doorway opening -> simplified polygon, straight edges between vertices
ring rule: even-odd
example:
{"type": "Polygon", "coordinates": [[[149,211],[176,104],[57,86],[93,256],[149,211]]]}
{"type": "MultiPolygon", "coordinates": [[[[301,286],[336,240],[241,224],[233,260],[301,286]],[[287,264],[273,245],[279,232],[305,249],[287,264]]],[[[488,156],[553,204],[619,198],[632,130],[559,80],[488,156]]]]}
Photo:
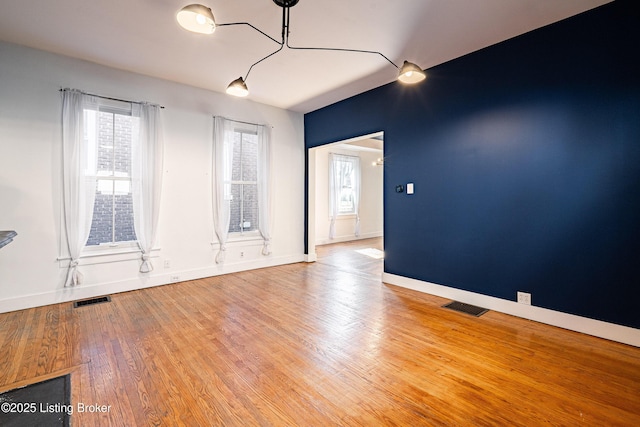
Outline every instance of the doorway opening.
{"type": "Polygon", "coordinates": [[[322,257],[329,257],[335,260],[339,260],[338,251],[359,251],[358,256],[368,257],[374,262],[382,265],[384,218],[383,199],[384,177],[384,132],[374,133],[309,149],[308,212],[308,261],[315,261],[322,257]],[[359,199],[356,213],[336,214],[331,201],[332,188],[350,187],[351,183],[348,179],[339,185],[330,183],[330,164],[332,156],[346,158],[358,157],[359,161],[359,199]]]}

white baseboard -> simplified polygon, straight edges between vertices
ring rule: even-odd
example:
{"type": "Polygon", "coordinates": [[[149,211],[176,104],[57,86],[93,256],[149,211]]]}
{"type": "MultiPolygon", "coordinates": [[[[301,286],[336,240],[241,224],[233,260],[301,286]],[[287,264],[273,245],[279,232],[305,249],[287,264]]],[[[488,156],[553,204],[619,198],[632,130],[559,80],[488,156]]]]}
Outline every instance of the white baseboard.
{"type": "Polygon", "coordinates": [[[8,299],[0,300],[0,313],[90,298],[111,294],[141,289],[173,283],[204,278],[243,271],[280,265],[296,263],[304,261],[304,255],[292,255],[274,258],[271,257],[253,261],[216,265],[210,267],[190,270],[176,271],[170,273],[152,274],[138,278],[106,283],[94,284],[84,284],[79,286],[60,289],[49,292],[22,296],[8,299]],[[176,276],[180,280],[173,280],[176,276]]]}
{"type": "Polygon", "coordinates": [[[316,246],[320,246],[329,244],[360,240],[379,237],[383,236],[383,232],[374,232],[362,234],[357,237],[353,235],[339,236],[332,239],[328,238],[318,239],[316,241],[316,246]]]}
{"type": "Polygon", "coordinates": [[[586,334],[630,345],[640,348],[640,329],[633,328],[579,316],[534,306],[522,304],[515,302],[427,282],[387,273],[383,273],[382,282],[441,297],[450,299],[531,320],[586,334]]]}

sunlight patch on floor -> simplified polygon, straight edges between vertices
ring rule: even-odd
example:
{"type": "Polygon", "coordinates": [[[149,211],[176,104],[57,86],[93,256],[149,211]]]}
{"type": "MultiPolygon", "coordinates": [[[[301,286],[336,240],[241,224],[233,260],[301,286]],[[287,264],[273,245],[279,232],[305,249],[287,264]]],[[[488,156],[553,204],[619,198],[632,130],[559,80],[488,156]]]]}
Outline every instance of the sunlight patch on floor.
{"type": "Polygon", "coordinates": [[[355,251],[359,253],[376,259],[383,259],[384,257],[384,252],[378,249],[372,248],[364,248],[366,249],[360,249],[355,251]]]}

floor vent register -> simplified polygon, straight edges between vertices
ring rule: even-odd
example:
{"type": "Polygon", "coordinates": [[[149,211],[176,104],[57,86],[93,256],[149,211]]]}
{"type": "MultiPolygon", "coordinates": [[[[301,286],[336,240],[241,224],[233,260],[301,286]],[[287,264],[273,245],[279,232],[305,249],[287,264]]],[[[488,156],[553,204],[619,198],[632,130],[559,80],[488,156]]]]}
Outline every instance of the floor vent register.
{"type": "Polygon", "coordinates": [[[442,307],[474,316],[478,317],[487,312],[489,310],[484,308],[456,301],[443,305],[442,307]]]}
{"type": "Polygon", "coordinates": [[[109,296],[104,296],[102,297],[94,298],[85,300],[75,301],[73,305],[74,307],[75,308],[102,303],[109,302],[112,300],[109,296]]]}

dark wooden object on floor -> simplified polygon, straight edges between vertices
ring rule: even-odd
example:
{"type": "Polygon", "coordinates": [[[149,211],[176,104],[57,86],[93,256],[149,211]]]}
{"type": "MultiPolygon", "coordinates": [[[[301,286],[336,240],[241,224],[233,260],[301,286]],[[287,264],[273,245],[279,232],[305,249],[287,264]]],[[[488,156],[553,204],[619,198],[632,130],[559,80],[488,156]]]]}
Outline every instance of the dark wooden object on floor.
{"type": "Polygon", "coordinates": [[[0,248],[1,248],[12,242],[14,237],[18,234],[14,231],[0,231],[0,248]]]}

